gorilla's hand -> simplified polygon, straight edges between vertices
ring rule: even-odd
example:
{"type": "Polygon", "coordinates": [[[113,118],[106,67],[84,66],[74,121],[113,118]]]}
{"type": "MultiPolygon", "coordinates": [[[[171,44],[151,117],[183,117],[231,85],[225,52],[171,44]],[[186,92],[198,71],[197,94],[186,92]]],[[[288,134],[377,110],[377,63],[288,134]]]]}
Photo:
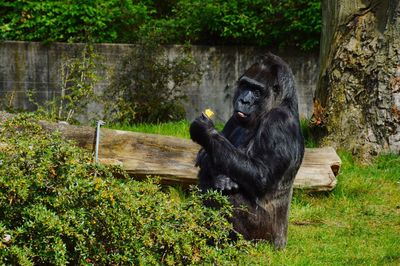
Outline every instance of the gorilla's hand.
{"type": "Polygon", "coordinates": [[[233,193],[238,191],[239,187],[237,183],[227,176],[223,175],[218,175],[215,179],[215,188],[223,192],[229,193],[233,193]]]}
{"type": "Polygon", "coordinates": [[[208,145],[209,141],[209,137],[212,132],[215,131],[214,125],[211,119],[204,115],[201,115],[195,119],[192,123],[190,127],[190,135],[192,140],[197,143],[204,147],[208,145]]]}

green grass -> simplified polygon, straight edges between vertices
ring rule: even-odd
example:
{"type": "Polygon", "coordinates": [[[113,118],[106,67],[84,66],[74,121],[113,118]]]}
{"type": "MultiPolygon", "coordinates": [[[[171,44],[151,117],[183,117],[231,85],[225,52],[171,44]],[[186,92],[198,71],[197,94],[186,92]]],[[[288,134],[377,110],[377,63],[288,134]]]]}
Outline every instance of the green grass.
{"type": "Polygon", "coordinates": [[[301,191],[296,191],[293,197],[289,230],[289,240],[287,248],[281,252],[274,252],[267,244],[258,244],[256,253],[247,258],[249,264],[296,265],[400,265],[400,157],[393,155],[380,155],[371,166],[362,166],[354,162],[349,154],[341,152],[340,156],[343,161],[341,172],[338,178],[338,184],[333,192],[318,194],[308,194],[301,191]]]}
{"type": "MultiPolygon", "coordinates": [[[[141,124],[131,125],[117,124],[106,126],[107,127],[113,129],[123,130],[137,132],[149,133],[154,134],[167,135],[185,138],[190,138],[189,131],[190,122],[186,120],[175,122],[170,122],[155,124],[141,124]]],[[[305,139],[305,143],[306,147],[310,148],[317,147],[317,142],[312,136],[308,126],[308,120],[302,119],[301,124],[302,131],[305,139]]],[[[221,123],[216,123],[217,130],[221,131],[224,125],[221,123]]]]}
{"type": "Polygon", "coordinates": [[[177,122],[171,122],[155,124],[142,124],[130,125],[118,124],[107,126],[108,128],[122,130],[137,132],[149,133],[154,134],[167,135],[185,138],[190,138],[189,131],[189,122],[185,120],[177,122]]]}
{"type": "Polygon", "coordinates": [[[309,126],[310,122],[309,120],[305,119],[301,119],[301,127],[303,135],[305,142],[305,146],[308,148],[314,148],[318,146],[318,144],[317,140],[313,137],[309,126]]]}
{"type": "MultiPolygon", "coordinates": [[[[132,125],[116,124],[107,126],[108,128],[122,130],[137,132],[149,133],[153,134],[166,135],[190,139],[189,130],[190,122],[186,120],[176,122],[170,122],[155,124],[140,124],[132,125]]],[[[224,124],[216,123],[216,127],[218,130],[222,130],[224,124]]]]}
{"type": "MultiPolygon", "coordinates": [[[[254,244],[254,248],[244,255],[240,265],[400,265],[400,155],[383,155],[376,157],[373,163],[369,165],[362,165],[356,162],[350,154],[345,152],[339,152],[342,162],[341,172],[338,178],[338,185],[332,192],[311,194],[298,190],[294,193],[291,210],[288,245],[285,250],[276,252],[266,243],[254,244]]],[[[157,125],[143,125],[129,128],[130,130],[184,137],[188,137],[188,122],[180,122],[157,125]]],[[[315,142],[305,140],[308,146],[315,147],[315,142]]],[[[171,189],[172,193],[176,193],[171,189]]]]}

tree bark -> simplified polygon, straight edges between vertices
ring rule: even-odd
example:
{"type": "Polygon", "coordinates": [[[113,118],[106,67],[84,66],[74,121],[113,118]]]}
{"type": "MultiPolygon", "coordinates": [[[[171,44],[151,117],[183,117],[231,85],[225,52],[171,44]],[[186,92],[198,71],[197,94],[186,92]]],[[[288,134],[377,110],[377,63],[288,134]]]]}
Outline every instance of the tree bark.
{"type": "Polygon", "coordinates": [[[315,96],[314,118],[325,131],[324,143],[340,148],[349,149],[362,158],[367,158],[372,154],[391,151],[400,154],[400,7],[399,0],[322,0],[323,20],[320,56],[320,72],[319,81],[315,96]]]}

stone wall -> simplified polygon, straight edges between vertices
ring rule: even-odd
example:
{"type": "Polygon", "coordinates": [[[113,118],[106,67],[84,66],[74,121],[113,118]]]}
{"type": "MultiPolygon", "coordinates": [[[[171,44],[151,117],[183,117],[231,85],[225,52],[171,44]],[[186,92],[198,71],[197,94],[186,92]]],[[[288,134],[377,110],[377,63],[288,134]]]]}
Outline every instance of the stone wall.
{"type": "MultiPolygon", "coordinates": [[[[48,45],[31,42],[0,42],[0,99],[6,100],[18,108],[33,109],[34,105],[28,101],[27,92],[34,89],[42,100],[50,99],[58,92],[59,76],[59,66],[62,60],[79,55],[84,44],[76,44],[54,43],[48,45]]],[[[200,84],[191,86],[188,93],[189,99],[185,107],[189,121],[206,108],[215,109],[218,119],[223,121],[227,120],[233,110],[231,104],[235,82],[244,70],[253,63],[255,56],[264,53],[268,50],[252,47],[224,46],[193,46],[192,51],[195,58],[200,63],[204,73],[200,84]]],[[[291,50],[282,52],[274,52],[285,60],[292,68],[298,86],[299,106],[301,117],[310,117],[312,110],[312,100],[318,77],[318,53],[305,53],[291,50]]],[[[132,45],[118,44],[97,44],[94,49],[100,56],[104,69],[99,69],[99,75],[105,78],[97,85],[96,89],[99,93],[107,84],[111,71],[131,49],[132,45]]],[[[173,57],[177,50],[175,46],[168,46],[169,56],[173,57]]],[[[91,106],[92,111],[101,112],[101,109],[91,106]]]]}

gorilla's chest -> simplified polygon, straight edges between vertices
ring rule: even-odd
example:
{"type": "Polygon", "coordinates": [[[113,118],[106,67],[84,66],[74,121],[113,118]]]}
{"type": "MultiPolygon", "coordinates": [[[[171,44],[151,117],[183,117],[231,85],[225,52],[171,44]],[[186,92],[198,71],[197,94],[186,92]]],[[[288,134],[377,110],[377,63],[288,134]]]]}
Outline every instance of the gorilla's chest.
{"type": "Polygon", "coordinates": [[[242,149],[246,149],[248,146],[254,134],[251,131],[244,128],[239,127],[234,130],[233,131],[228,138],[229,141],[236,147],[242,149]]]}

